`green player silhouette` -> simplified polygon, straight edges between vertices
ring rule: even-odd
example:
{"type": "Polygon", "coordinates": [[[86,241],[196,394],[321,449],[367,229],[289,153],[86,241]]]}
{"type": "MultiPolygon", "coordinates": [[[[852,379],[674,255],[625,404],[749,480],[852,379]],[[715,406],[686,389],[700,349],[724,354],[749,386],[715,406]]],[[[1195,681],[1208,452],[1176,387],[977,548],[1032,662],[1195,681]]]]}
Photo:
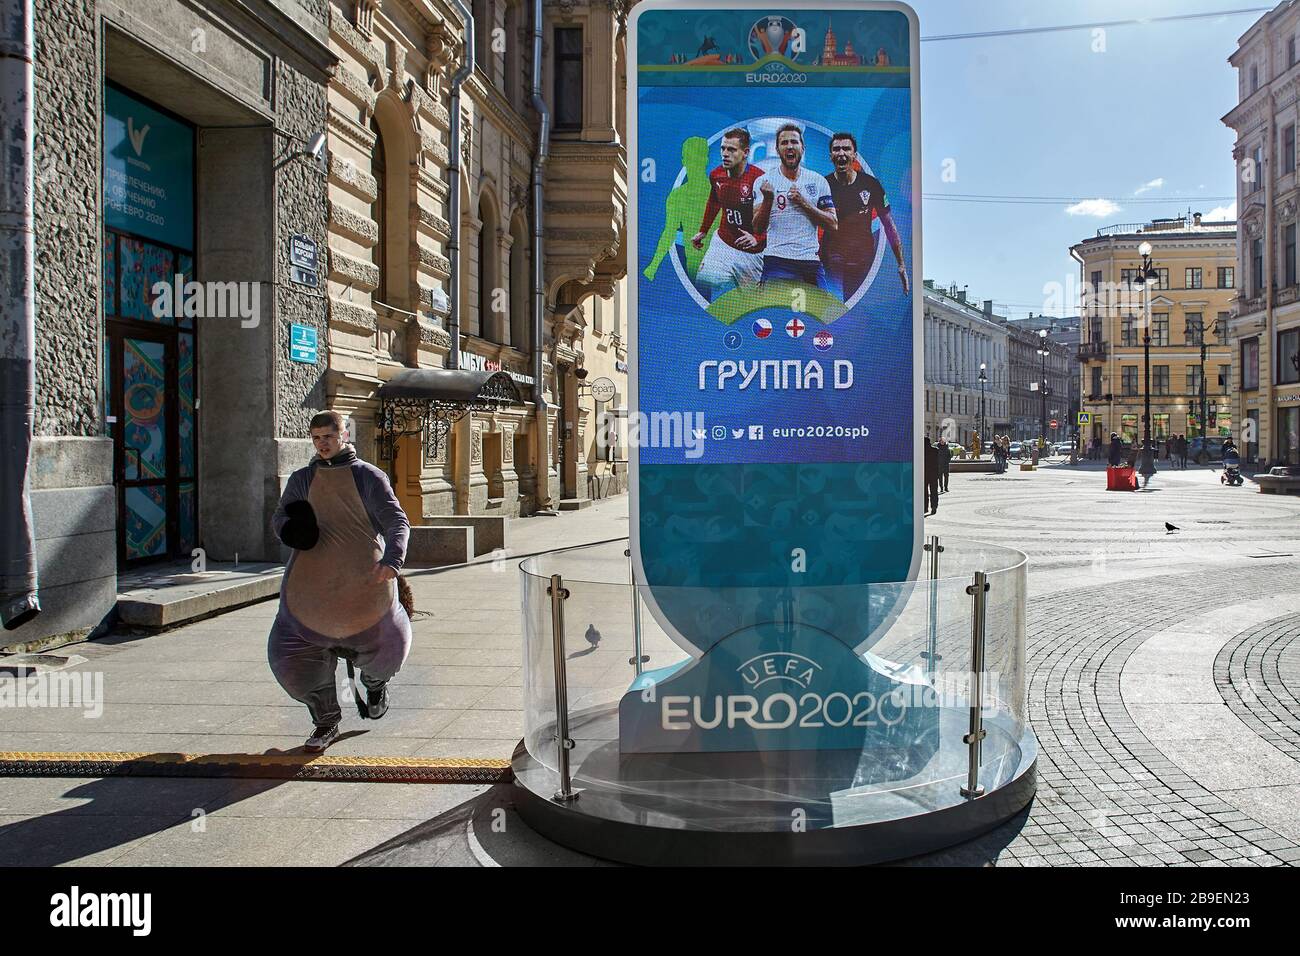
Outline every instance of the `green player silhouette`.
{"type": "MultiPolygon", "coordinates": [[[[698,231],[711,190],[708,172],[709,150],[707,140],[701,137],[691,137],[684,142],[682,148],[682,162],[687,174],[685,182],[671,190],[665,202],[665,222],[654,257],[644,271],[645,278],[654,280],[661,262],[671,249],[680,230],[684,240],[698,231]]],[[[691,242],[683,242],[687,275],[694,279],[716,229],[716,222],[698,250],[691,242]]]]}

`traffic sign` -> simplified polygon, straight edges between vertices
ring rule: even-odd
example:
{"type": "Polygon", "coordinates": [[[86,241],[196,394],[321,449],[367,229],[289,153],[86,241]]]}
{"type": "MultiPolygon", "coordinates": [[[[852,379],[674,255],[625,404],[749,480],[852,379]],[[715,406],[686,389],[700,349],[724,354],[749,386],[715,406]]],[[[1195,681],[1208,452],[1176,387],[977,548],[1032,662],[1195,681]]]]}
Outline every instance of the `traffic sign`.
{"type": "Polygon", "coordinates": [[[1049,423],[1050,428],[1055,429],[1059,428],[1059,421],[1055,419],[1051,419],[1049,423]]]}
{"type": "Polygon", "coordinates": [[[1091,423],[1091,413],[1085,412],[1079,412],[1077,416],[1077,424],[1081,426],[1090,425],[1091,423]]]}

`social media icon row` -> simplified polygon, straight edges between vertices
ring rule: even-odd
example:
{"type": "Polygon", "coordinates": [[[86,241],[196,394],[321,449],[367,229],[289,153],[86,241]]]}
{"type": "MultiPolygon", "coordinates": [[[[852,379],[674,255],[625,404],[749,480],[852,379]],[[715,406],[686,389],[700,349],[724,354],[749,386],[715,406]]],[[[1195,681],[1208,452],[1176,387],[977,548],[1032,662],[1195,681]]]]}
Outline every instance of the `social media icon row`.
{"type": "Polygon", "coordinates": [[[716,425],[711,428],[711,437],[715,440],[727,440],[729,431],[731,438],[735,439],[764,440],[764,425],[733,428],[728,429],[726,426],[716,425]]]}

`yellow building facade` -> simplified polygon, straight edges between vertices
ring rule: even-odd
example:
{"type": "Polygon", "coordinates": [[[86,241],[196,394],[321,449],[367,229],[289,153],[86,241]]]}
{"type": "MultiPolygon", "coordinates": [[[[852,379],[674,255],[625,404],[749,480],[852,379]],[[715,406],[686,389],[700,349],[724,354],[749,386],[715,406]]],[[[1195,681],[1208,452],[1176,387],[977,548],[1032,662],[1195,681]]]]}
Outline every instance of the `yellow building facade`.
{"type": "Polygon", "coordinates": [[[1202,221],[1199,216],[1111,226],[1071,247],[1071,254],[1081,268],[1081,333],[1078,357],[1081,365],[1081,409],[1092,421],[1079,429],[1086,443],[1096,437],[1106,443],[1113,431],[1130,443],[1142,440],[1146,384],[1143,338],[1150,327],[1151,435],[1159,443],[1172,436],[1235,435],[1232,359],[1227,330],[1236,294],[1236,223],[1202,221]],[[1144,241],[1153,245],[1152,264],[1161,278],[1145,292],[1134,280],[1143,263],[1138,249],[1144,241]],[[1202,404],[1207,426],[1202,425],[1202,404]]]}

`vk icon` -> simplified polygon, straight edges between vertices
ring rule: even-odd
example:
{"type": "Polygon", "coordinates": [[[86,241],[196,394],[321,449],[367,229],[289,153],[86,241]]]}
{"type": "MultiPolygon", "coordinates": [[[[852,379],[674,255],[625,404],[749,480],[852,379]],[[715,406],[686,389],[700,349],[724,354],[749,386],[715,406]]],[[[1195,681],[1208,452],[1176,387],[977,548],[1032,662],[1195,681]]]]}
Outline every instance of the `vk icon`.
{"type": "Polygon", "coordinates": [[[726,348],[734,351],[741,348],[743,340],[739,331],[732,329],[724,333],[723,343],[726,348]]]}

